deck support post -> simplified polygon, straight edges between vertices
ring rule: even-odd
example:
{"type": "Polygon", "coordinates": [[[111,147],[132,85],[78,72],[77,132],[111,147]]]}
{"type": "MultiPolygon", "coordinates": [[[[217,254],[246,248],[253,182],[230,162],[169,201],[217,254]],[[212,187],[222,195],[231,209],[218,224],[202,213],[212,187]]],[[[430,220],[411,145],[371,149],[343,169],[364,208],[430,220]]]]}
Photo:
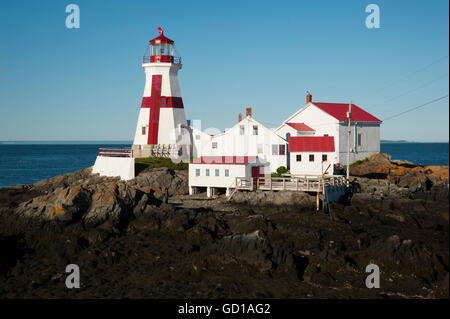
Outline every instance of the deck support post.
{"type": "Polygon", "coordinates": [[[319,191],[317,191],[316,196],[316,212],[320,211],[319,210],[320,203],[319,196],[319,191]]]}

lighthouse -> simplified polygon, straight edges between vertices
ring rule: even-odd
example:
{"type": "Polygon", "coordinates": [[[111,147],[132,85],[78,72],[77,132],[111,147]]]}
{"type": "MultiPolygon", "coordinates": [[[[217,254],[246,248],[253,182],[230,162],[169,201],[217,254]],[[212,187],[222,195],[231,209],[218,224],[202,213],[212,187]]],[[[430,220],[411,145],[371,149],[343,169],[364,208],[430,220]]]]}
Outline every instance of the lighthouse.
{"type": "Polygon", "coordinates": [[[182,67],[180,56],[175,56],[176,49],[173,41],[165,36],[163,30],[159,27],[159,36],[149,41],[149,45],[143,59],[142,66],[145,72],[145,86],[132,148],[135,157],[147,157],[151,156],[162,157],[179,157],[186,153],[190,139],[178,78],[178,72],[182,67]]]}

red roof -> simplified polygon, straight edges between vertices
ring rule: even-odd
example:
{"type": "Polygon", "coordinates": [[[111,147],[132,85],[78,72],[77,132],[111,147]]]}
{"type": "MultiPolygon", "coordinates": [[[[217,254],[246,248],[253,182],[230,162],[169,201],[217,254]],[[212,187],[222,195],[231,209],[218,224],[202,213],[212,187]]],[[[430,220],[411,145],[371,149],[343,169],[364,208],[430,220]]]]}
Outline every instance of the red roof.
{"type": "MultiPolygon", "coordinates": [[[[347,121],[347,115],[349,104],[343,103],[325,103],[313,102],[312,104],[334,117],[340,121],[347,121]]],[[[382,122],[381,120],[375,117],[352,103],[351,112],[351,121],[372,122],[382,122]]]]}
{"type": "Polygon", "coordinates": [[[292,152],[335,152],[334,137],[332,136],[310,136],[294,137],[290,136],[289,139],[289,151],[292,152]]]}
{"type": "Polygon", "coordinates": [[[173,44],[174,42],[174,41],[168,38],[163,35],[163,31],[161,27],[158,27],[158,30],[160,34],[159,36],[151,40],[150,39],[150,44],[173,44]]]}
{"type": "Polygon", "coordinates": [[[298,131],[316,131],[307,125],[303,123],[285,123],[298,131]]]}
{"type": "Polygon", "coordinates": [[[256,156],[202,156],[192,161],[191,164],[218,164],[239,165],[245,165],[249,162],[253,161],[258,157],[256,156]]]}

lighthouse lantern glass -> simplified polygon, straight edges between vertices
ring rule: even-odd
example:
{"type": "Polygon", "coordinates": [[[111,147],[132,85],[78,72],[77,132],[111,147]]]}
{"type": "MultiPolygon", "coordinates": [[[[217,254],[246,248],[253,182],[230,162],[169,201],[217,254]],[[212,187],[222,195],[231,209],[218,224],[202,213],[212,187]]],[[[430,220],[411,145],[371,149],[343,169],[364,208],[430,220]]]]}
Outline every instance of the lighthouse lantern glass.
{"type": "Polygon", "coordinates": [[[171,44],[152,44],[151,47],[151,54],[152,56],[156,56],[160,55],[162,56],[164,55],[169,56],[173,56],[173,50],[174,52],[173,45],[171,44]]]}

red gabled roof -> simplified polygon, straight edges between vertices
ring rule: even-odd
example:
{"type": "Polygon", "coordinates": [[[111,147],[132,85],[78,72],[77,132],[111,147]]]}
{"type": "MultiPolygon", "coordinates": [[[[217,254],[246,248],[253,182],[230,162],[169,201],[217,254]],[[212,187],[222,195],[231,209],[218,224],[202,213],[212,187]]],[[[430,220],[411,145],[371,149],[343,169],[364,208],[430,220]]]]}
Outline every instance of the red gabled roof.
{"type": "Polygon", "coordinates": [[[285,123],[298,131],[316,131],[307,125],[303,123],[285,123]]]}
{"type": "Polygon", "coordinates": [[[239,165],[245,165],[249,162],[253,161],[258,157],[256,156],[202,156],[192,161],[191,164],[218,164],[239,165]]]}
{"type": "MultiPolygon", "coordinates": [[[[349,104],[343,103],[327,103],[313,102],[311,103],[340,121],[347,121],[347,115],[349,104]]],[[[372,122],[382,122],[382,121],[359,107],[353,104],[352,103],[351,114],[351,121],[372,122]]]]}
{"type": "Polygon", "coordinates": [[[294,137],[290,136],[289,139],[289,151],[292,152],[335,152],[334,136],[310,136],[294,137]]]}

